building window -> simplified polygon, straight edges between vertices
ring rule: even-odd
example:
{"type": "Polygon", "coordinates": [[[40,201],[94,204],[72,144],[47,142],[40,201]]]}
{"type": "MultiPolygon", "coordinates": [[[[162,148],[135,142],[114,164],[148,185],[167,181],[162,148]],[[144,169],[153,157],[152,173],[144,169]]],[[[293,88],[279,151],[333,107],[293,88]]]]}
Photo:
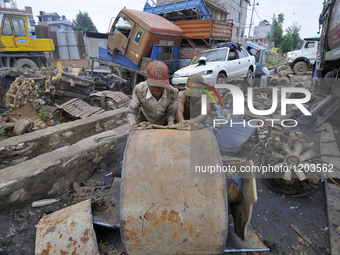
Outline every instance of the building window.
{"type": "Polygon", "coordinates": [[[241,13],[238,13],[238,22],[241,22],[241,13]]]}

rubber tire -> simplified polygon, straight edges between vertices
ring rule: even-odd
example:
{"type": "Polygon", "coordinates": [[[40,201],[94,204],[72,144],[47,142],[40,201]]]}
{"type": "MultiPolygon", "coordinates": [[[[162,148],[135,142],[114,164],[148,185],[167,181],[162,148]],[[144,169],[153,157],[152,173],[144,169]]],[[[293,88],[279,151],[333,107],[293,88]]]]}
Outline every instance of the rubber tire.
{"type": "Polygon", "coordinates": [[[283,77],[279,79],[279,85],[284,87],[289,85],[290,81],[287,77],[283,77]]]}
{"type": "Polygon", "coordinates": [[[244,80],[247,86],[249,87],[253,87],[254,84],[253,73],[249,67],[246,78],[244,80]]]}
{"type": "Polygon", "coordinates": [[[272,87],[278,86],[279,82],[279,79],[276,77],[272,77],[269,82],[269,86],[274,86],[272,87]]]}
{"type": "Polygon", "coordinates": [[[39,68],[35,62],[29,59],[25,58],[20,58],[22,59],[17,60],[14,65],[14,67],[19,68],[29,68],[33,70],[39,70],[39,68]]]}
{"type": "Polygon", "coordinates": [[[223,73],[219,73],[216,80],[216,84],[227,84],[227,76],[223,73]]]}
{"type": "Polygon", "coordinates": [[[303,75],[307,72],[308,68],[308,67],[307,63],[303,61],[298,61],[300,62],[295,63],[293,67],[293,70],[296,75],[303,75]]]}

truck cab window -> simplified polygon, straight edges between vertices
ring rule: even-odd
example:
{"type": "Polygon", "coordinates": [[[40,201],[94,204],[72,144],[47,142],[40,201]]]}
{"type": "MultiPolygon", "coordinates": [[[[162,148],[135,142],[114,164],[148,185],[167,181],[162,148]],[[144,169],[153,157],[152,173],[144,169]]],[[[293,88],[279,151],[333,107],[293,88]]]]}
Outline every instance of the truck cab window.
{"type": "Polygon", "coordinates": [[[307,44],[306,42],[305,48],[314,48],[315,44],[315,42],[308,42],[307,44]]]}
{"type": "Polygon", "coordinates": [[[129,38],[130,33],[132,29],[132,25],[123,17],[119,17],[119,18],[116,23],[115,28],[113,32],[115,34],[119,32],[123,34],[125,37],[129,38]]]}
{"type": "Polygon", "coordinates": [[[5,16],[4,21],[2,32],[2,35],[6,36],[10,36],[13,35],[12,32],[10,21],[8,16],[5,16]]]}
{"type": "Polygon", "coordinates": [[[138,46],[139,45],[143,36],[144,32],[144,30],[140,28],[138,28],[134,38],[134,44],[135,42],[138,46]]]}
{"type": "Polygon", "coordinates": [[[15,36],[22,36],[26,37],[27,35],[25,26],[25,22],[23,18],[17,17],[12,17],[12,21],[14,30],[15,36]]]}

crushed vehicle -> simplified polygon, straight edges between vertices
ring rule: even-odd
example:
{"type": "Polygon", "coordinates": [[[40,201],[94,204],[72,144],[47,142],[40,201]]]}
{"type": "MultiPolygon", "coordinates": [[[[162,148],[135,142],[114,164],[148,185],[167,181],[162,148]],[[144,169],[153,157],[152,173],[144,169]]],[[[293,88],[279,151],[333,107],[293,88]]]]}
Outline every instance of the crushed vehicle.
{"type": "Polygon", "coordinates": [[[20,14],[16,14],[6,11],[0,11],[0,25],[1,29],[0,42],[0,65],[7,67],[30,68],[35,70],[48,65],[44,52],[49,52],[54,51],[53,39],[37,39],[30,37],[29,18],[21,13],[20,14]]]}
{"type": "Polygon", "coordinates": [[[174,73],[172,81],[172,84],[178,86],[184,86],[188,78],[191,74],[198,73],[202,75],[206,84],[213,86],[217,83],[225,83],[240,78],[246,78],[247,83],[251,81],[255,67],[255,58],[252,56],[243,48],[238,49],[233,47],[223,47],[205,51],[203,52],[193,59],[190,65],[179,70],[174,73]]]}
{"type": "Polygon", "coordinates": [[[299,75],[303,75],[307,72],[308,68],[313,67],[315,64],[317,56],[320,37],[312,37],[310,38],[304,38],[303,46],[300,50],[292,51],[287,53],[287,64],[291,67],[295,74],[299,75]]]}

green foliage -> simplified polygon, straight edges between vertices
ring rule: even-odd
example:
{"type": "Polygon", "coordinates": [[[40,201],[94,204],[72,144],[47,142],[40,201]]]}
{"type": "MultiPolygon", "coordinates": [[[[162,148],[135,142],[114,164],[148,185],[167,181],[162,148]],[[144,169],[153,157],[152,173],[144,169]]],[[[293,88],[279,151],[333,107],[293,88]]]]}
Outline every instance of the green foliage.
{"type": "Polygon", "coordinates": [[[291,34],[288,34],[284,35],[280,44],[280,52],[285,53],[293,50],[294,38],[291,34]]]}
{"type": "Polygon", "coordinates": [[[96,27],[92,21],[88,13],[79,11],[80,12],[76,15],[76,19],[74,21],[73,19],[72,26],[73,30],[79,30],[83,32],[98,32],[97,28],[96,27]]]}
{"type": "Polygon", "coordinates": [[[276,66],[282,64],[283,64],[283,63],[282,59],[280,59],[272,57],[266,57],[265,62],[266,66],[276,66]]]}
{"type": "Polygon", "coordinates": [[[49,113],[49,110],[45,108],[41,109],[40,108],[39,115],[40,117],[43,122],[47,122],[47,121],[51,120],[51,117],[49,113]]]}
{"type": "Polygon", "coordinates": [[[283,31],[282,27],[284,20],[284,14],[282,13],[280,13],[277,18],[275,17],[274,16],[273,23],[273,29],[271,37],[269,35],[270,42],[271,40],[274,44],[274,47],[279,47],[280,43],[282,39],[283,31]]]}
{"type": "Polygon", "coordinates": [[[286,33],[292,35],[293,39],[293,43],[292,47],[294,49],[292,50],[301,48],[302,44],[302,39],[301,41],[300,34],[301,26],[300,26],[296,23],[292,23],[294,24],[286,29],[286,33]]]}

